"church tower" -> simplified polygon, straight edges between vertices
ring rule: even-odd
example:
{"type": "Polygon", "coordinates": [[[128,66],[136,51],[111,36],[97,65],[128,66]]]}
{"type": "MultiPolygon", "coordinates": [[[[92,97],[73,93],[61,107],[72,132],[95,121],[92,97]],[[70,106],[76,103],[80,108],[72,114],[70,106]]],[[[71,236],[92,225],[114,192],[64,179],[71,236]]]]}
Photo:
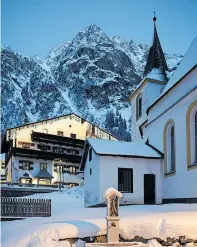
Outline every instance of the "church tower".
{"type": "Polygon", "coordinates": [[[155,14],[153,19],[154,25],[153,43],[150,48],[143,76],[144,77],[137,87],[130,96],[129,99],[131,103],[131,131],[132,141],[143,138],[146,138],[144,130],[148,122],[148,117],[146,111],[151,104],[158,98],[167,82],[167,73],[168,69],[167,65],[161,45],[159,39],[156,27],[156,20],[155,14]]]}
{"type": "MultiPolygon", "coordinates": [[[[143,77],[146,77],[153,69],[158,70],[158,72],[162,75],[164,80],[167,80],[167,76],[166,73],[168,70],[167,64],[165,59],[164,55],[160,42],[157,31],[156,26],[156,22],[157,18],[154,16],[153,20],[154,22],[154,29],[153,42],[151,47],[150,48],[148,56],[147,61],[144,72],[143,77]]],[[[155,11],[154,14],[155,16],[155,11]]]]}

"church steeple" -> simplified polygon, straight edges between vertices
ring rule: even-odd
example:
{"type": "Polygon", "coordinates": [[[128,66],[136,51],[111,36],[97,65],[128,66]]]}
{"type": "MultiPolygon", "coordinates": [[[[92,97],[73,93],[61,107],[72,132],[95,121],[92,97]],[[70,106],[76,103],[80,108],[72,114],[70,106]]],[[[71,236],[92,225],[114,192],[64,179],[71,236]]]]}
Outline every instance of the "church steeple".
{"type": "Polygon", "coordinates": [[[153,69],[159,69],[161,74],[163,75],[163,79],[166,80],[167,80],[166,70],[167,72],[168,70],[168,68],[166,62],[161,45],[159,39],[157,32],[156,26],[156,22],[157,18],[155,16],[155,11],[154,14],[154,18],[153,16],[154,26],[154,30],[153,43],[151,47],[150,48],[148,56],[147,61],[144,72],[144,77],[148,75],[153,69]]]}

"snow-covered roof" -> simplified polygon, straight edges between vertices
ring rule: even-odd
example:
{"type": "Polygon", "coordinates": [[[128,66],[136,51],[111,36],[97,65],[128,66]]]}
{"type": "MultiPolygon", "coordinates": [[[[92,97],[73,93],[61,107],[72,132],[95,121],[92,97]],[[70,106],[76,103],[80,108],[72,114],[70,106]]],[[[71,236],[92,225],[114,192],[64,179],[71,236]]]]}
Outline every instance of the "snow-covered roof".
{"type": "Polygon", "coordinates": [[[116,141],[102,139],[92,138],[87,138],[86,141],[82,158],[80,166],[80,171],[82,171],[85,169],[85,165],[88,154],[89,145],[92,147],[96,154],[97,154],[105,156],[114,156],[139,158],[158,159],[163,158],[163,153],[158,150],[151,145],[147,143],[147,140],[140,139],[140,140],[132,142],[116,141]]]}
{"type": "Polygon", "coordinates": [[[108,199],[113,195],[115,195],[119,197],[120,198],[122,198],[122,193],[119,192],[119,191],[112,187],[110,187],[105,191],[104,196],[107,200],[108,199]]]}
{"type": "Polygon", "coordinates": [[[115,141],[107,140],[92,138],[87,138],[87,140],[97,154],[106,155],[129,156],[146,157],[157,158],[161,158],[161,155],[157,152],[147,145],[145,144],[143,140],[132,142],[115,141]]]}
{"type": "Polygon", "coordinates": [[[160,97],[166,92],[177,82],[188,72],[196,65],[197,65],[197,36],[193,41],[185,55],[174,73],[164,88],[160,97]]]}
{"type": "Polygon", "coordinates": [[[181,61],[179,65],[174,73],[164,88],[161,94],[160,95],[152,104],[147,110],[148,111],[163,97],[164,97],[167,92],[169,91],[177,84],[196,66],[197,66],[197,36],[196,36],[185,55],[181,61]]]}

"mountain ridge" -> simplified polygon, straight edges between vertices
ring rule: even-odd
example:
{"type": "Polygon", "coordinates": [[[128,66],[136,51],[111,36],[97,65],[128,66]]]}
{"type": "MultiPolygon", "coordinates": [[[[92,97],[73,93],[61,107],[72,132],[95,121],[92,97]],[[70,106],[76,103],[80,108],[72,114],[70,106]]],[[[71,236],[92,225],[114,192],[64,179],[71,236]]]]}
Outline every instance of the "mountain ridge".
{"type": "MultiPolygon", "coordinates": [[[[106,129],[121,138],[120,134],[121,130],[111,129],[105,124],[110,112],[116,113],[126,120],[127,125],[124,136],[129,135],[130,127],[130,114],[129,105],[127,98],[141,80],[142,74],[149,48],[149,45],[138,45],[133,40],[127,41],[118,36],[108,37],[97,25],[91,25],[81,31],[69,42],[65,42],[54,48],[48,54],[45,59],[41,59],[35,56],[29,57],[18,53],[10,48],[2,47],[2,59],[1,63],[2,69],[2,133],[8,128],[17,126],[27,122],[33,122],[73,112],[106,129]]],[[[182,55],[170,54],[165,54],[168,65],[172,73],[181,59],[182,55]]]]}

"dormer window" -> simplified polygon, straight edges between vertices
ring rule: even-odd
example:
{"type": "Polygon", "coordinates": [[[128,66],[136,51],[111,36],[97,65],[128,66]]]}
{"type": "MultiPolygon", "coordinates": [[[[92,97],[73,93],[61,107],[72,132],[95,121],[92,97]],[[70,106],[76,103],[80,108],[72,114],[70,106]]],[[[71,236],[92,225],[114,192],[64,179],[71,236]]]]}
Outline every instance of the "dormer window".
{"type": "Polygon", "coordinates": [[[142,94],[141,93],[137,96],[136,105],[136,119],[139,119],[142,115],[142,94]]]}

